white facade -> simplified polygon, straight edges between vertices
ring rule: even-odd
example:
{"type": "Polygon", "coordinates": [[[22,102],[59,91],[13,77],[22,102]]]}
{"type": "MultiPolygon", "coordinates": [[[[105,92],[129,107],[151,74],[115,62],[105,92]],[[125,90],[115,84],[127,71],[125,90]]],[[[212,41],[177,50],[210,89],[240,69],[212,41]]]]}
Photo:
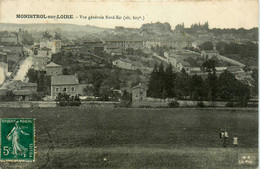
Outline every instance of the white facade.
{"type": "Polygon", "coordinates": [[[132,70],[132,64],[121,60],[119,59],[114,61],[113,60],[112,64],[117,67],[125,69],[132,70]]]}
{"type": "Polygon", "coordinates": [[[48,40],[46,41],[41,41],[40,44],[40,48],[42,48],[46,47],[51,49],[52,53],[56,53],[61,52],[61,40],[48,40]]]}

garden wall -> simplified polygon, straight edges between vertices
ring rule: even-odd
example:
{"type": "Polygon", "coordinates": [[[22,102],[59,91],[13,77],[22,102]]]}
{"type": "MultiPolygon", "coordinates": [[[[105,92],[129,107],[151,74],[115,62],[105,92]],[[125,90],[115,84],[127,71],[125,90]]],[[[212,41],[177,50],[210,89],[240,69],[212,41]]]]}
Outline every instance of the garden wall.
{"type": "MultiPolygon", "coordinates": [[[[13,101],[11,102],[0,102],[0,109],[1,107],[8,108],[35,108],[33,107],[44,108],[57,107],[56,102],[52,101],[46,102],[48,101],[13,101]]],[[[105,102],[94,101],[90,102],[82,102],[80,106],[81,107],[85,107],[92,108],[90,107],[107,108],[113,108],[119,103],[115,102],[105,102]]]]}
{"type": "MultiPolygon", "coordinates": [[[[132,105],[134,107],[169,107],[168,104],[170,101],[160,99],[160,101],[154,101],[157,99],[153,100],[149,99],[146,101],[134,101],[132,105]]],[[[178,101],[180,107],[196,107],[199,101],[180,100],[177,100],[177,103],[178,101]]],[[[204,105],[207,106],[224,107],[226,107],[225,106],[227,102],[217,102],[203,101],[204,105]]]]}

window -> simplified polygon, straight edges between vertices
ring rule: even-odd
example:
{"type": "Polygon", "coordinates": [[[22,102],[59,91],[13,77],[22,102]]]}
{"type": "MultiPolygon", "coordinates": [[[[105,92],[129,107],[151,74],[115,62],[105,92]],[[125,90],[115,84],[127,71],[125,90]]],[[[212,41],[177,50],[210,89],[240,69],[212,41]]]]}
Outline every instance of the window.
{"type": "Polygon", "coordinates": [[[55,91],[58,92],[59,92],[59,88],[55,88],[55,91]]]}
{"type": "Polygon", "coordinates": [[[75,90],[75,88],[73,87],[71,87],[71,91],[74,92],[75,90]]]}
{"type": "Polygon", "coordinates": [[[62,90],[65,92],[68,90],[65,88],[62,90]]]}
{"type": "Polygon", "coordinates": [[[141,97],[143,94],[142,90],[140,93],[141,97]]]}

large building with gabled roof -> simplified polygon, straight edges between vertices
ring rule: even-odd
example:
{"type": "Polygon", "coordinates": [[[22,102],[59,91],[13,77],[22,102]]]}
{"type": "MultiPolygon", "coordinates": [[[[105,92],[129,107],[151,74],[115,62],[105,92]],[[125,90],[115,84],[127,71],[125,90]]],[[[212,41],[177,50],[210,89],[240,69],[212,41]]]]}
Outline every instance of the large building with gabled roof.
{"type": "Polygon", "coordinates": [[[79,94],[79,81],[76,75],[62,75],[58,76],[51,76],[51,95],[52,99],[55,99],[58,95],[58,93],[65,93],[69,95],[74,96],[78,94],[79,94]]]}

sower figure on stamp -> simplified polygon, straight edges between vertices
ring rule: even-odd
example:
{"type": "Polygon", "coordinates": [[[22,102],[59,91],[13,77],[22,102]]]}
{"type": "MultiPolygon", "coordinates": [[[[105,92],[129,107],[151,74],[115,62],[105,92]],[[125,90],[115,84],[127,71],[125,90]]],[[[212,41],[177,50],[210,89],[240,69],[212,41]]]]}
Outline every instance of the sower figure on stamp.
{"type": "Polygon", "coordinates": [[[28,151],[28,149],[24,147],[24,146],[20,144],[20,136],[21,134],[25,135],[29,135],[28,133],[24,132],[18,124],[20,122],[16,121],[15,125],[11,131],[7,136],[6,138],[10,141],[11,139],[12,141],[12,154],[15,155],[16,158],[18,154],[21,155],[25,156],[27,151],[28,151]]]}

